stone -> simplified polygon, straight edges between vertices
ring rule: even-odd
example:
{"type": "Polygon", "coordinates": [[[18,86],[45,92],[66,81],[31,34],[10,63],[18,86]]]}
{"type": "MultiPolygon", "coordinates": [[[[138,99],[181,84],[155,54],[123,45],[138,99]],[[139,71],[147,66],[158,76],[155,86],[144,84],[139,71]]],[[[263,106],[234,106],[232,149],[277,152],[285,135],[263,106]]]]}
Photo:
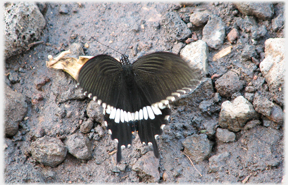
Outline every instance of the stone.
{"type": "Polygon", "coordinates": [[[181,50],[184,46],[185,45],[181,42],[180,42],[176,44],[175,43],[172,49],[172,53],[179,54],[181,50]]]}
{"type": "Polygon", "coordinates": [[[69,56],[77,58],[80,56],[84,56],[84,54],[85,56],[84,51],[82,47],[81,43],[72,43],[69,47],[69,48],[71,52],[72,53],[66,56],[69,56]]]}
{"type": "Polygon", "coordinates": [[[269,87],[269,91],[274,94],[274,101],[275,101],[281,105],[284,105],[284,92],[283,94],[284,86],[284,75],[286,71],[285,68],[285,46],[284,48],[285,43],[285,39],[283,38],[270,38],[265,41],[265,58],[260,64],[260,70],[264,77],[269,87]]]}
{"type": "Polygon", "coordinates": [[[38,40],[41,36],[42,31],[46,24],[45,18],[44,18],[39,9],[35,3],[21,2],[15,3],[5,3],[4,19],[5,23],[5,50],[4,54],[6,59],[14,55],[17,55],[21,53],[30,49],[29,44],[38,40]]]}
{"type": "Polygon", "coordinates": [[[240,79],[237,73],[233,71],[229,70],[229,71],[215,81],[215,87],[217,91],[221,96],[226,97],[231,97],[233,93],[240,91],[243,88],[244,82],[240,80],[240,79]]]}
{"type": "Polygon", "coordinates": [[[18,127],[21,120],[22,121],[24,117],[27,113],[28,109],[25,96],[24,96],[21,94],[12,90],[9,86],[5,85],[5,134],[7,137],[11,137],[15,135],[18,131],[18,127]]]}
{"type": "Polygon", "coordinates": [[[199,105],[200,110],[203,112],[205,112],[209,114],[210,115],[215,112],[220,111],[220,106],[217,105],[219,104],[215,104],[214,99],[215,98],[212,98],[208,100],[203,100],[199,105]]]}
{"type": "Polygon", "coordinates": [[[216,129],[218,122],[216,121],[206,121],[208,122],[204,122],[203,125],[206,131],[205,133],[206,133],[209,138],[212,138],[214,135],[216,131],[216,129]]]}
{"type": "Polygon", "coordinates": [[[59,7],[59,13],[62,14],[68,14],[69,12],[69,10],[67,4],[61,4],[59,7]]]}
{"type": "Polygon", "coordinates": [[[254,93],[246,93],[245,91],[244,96],[248,101],[252,103],[254,98],[254,93]]]}
{"type": "Polygon", "coordinates": [[[10,70],[9,74],[9,78],[8,76],[10,82],[13,84],[18,83],[20,81],[18,73],[13,70],[10,70]]]}
{"type": "Polygon", "coordinates": [[[219,123],[220,127],[224,128],[228,128],[228,130],[235,132],[237,132],[241,130],[245,125],[247,121],[258,118],[258,114],[257,113],[250,102],[242,96],[239,96],[230,102],[228,100],[222,103],[219,118],[219,123]]]}
{"type": "Polygon", "coordinates": [[[177,41],[183,41],[191,35],[191,31],[187,26],[185,23],[178,14],[178,13],[170,11],[164,15],[162,20],[161,21],[161,27],[163,27],[168,35],[167,36],[168,38],[170,34],[170,37],[176,38],[177,41]]]}
{"type": "Polygon", "coordinates": [[[194,12],[194,13],[190,15],[190,21],[192,24],[192,25],[197,27],[202,26],[206,23],[207,23],[207,22],[209,18],[210,12],[206,10],[198,12],[194,12]]]}
{"type": "Polygon", "coordinates": [[[245,166],[247,168],[254,171],[259,170],[263,170],[267,168],[268,167],[275,167],[279,165],[281,161],[281,156],[280,158],[279,153],[274,150],[275,146],[275,145],[279,145],[279,142],[281,138],[281,133],[274,129],[258,126],[254,128],[249,133],[245,134],[245,136],[240,139],[241,144],[244,144],[247,148],[247,152],[245,156],[244,154],[242,159],[245,166]]]}
{"type": "Polygon", "coordinates": [[[91,130],[93,126],[93,120],[92,119],[88,119],[88,120],[83,122],[80,126],[80,131],[83,133],[89,133],[91,130]]]}
{"type": "Polygon", "coordinates": [[[31,153],[33,158],[39,162],[43,164],[51,167],[55,167],[64,161],[65,158],[67,153],[67,150],[63,143],[62,143],[60,139],[47,136],[43,136],[45,137],[39,138],[35,141],[31,143],[31,153]]]}
{"type": "Polygon", "coordinates": [[[282,108],[278,105],[269,100],[268,98],[264,96],[257,92],[255,95],[253,102],[253,105],[256,111],[260,113],[265,116],[272,121],[273,121],[279,124],[283,124],[283,116],[284,116],[282,108]]]}
{"type": "Polygon", "coordinates": [[[86,109],[86,110],[88,117],[96,121],[97,122],[101,123],[104,122],[103,108],[96,102],[92,100],[91,100],[88,105],[86,109]]]}
{"type": "Polygon", "coordinates": [[[256,29],[258,25],[254,17],[252,16],[245,16],[244,19],[240,18],[241,17],[236,17],[235,20],[235,24],[244,32],[248,33],[252,31],[252,29],[256,29]]]}
{"type": "Polygon", "coordinates": [[[132,170],[136,172],[137,172],[138,176],[143,179],[144,178],[148,180],[144,182],[146,182],[155,183],[159,181],[160,177],[160,175],[158,169],[159,159],[155,158],[153,152],[147,152],[147,153],[137,160],[137,162],[132,166],[132,170]]]}
{"type": "Polygon", "coordinates": [[[242,60],[247,61],[245,60],[249,60],[251,61],[253,56],[254,57],[257,55],[255,46],[253,45],[246,45],[243,49],[241,56],[242,60]]]}
{"type": "Polygon", "coordinates": [[[229,159],[231,155],[229,152],[225,152],[215,155],[211,156],[209,159],[209,172],[212,173],[220,172],[224,170],[225,170],[226,166],[227,166],[226,161],[229,160],[229,159]]]}
{"type": "Polygon", "coordinates": [[[191,157],[191,159],[197,163],[202,161],[208,158],[211,152],[213,144],[207,137],[208,136],[204,134],[200,134],[198,135],[194,135],[186,137],[184,141],[182,141],[182,143],[184,147],[184,152],[191,157]]]}
{"type": "Polygon", "coordinates": [[[234,44],[236,40],[239,36],[239,33],[237,29],[235,28],[233,28],[227,35],[227,40],[232,44],[233,42],[234,44]]]}
{"type": "Polygon", "coordinates": [[[67,146],[68,152],[78,159],[89,160],[92,156],[92,146],[88,138],[84,135],[80,133],[76,133],[67,137],[67,140],[65,140],[65,145],[67,146]]]}
{"type": "Polygon", "coordinates": [[[236,7],[242,14],[247,15],[253,15],[258,18],[264,20],[270,19],[272,18],[274,14],[274,10],[273,5],[272,3],[259,3],[245,2],[241,2],[239,3],[234,3],[234,4],[236,7]]]}
{"type": "Polygon", "coordinates": [[[274,32],[275,30],[275,32],[279,30],[281,29],[279,28],[282,28],[284,24],[284,19],[283,14],[279,14],[276,18],[272,19],[272,28],[274,32]]]}
{"type": "Polygon", "coordinates": [[[187,61],[189,62],[189,66],[195,68],[195,67],[198,68],[203,76],[207,74],[208,72],[208,65],[207,61],[208,57],[208,48],[206,43],[202,40],[197,40],[199,41],[193,42],[187,45],[181,50],[180,55],[182,57],[187,61]]]}
{"type": "Polygon", "coordinates": [[[95,132],[100,136],[98,137],[103,137],[105,134],[104,129],[99,125],[98,124],[95,128],[95,132]]]}
{"type": "Polygon", "coordinates": [[[249,130],[255,127],[256,127],[256,126],[261,124],[260,120],[250,120],[252,121],[248,121],[244,127],[244,130],[249,130]]]}
{"type": "Polygon", "coordinates": [[[245,92],[251,93],[255,92],[255,87],[253,86],[246,86],[245,88],[245,92]]]}
{"type": "Polygon", "coordinates": [[[214,49],[218,49],[223,43],[225,38],[225,24],[220,17],[216,16],[217,15],[212,15],[203,29],[203,36],[202,40],[206,42],[208,46],[214,49]]]}
{"type": "Polygon", "coordinates": [[[231,132],[226,129],[217,128],[216,135],[217,139],[221,141],[226,143],[230,142],[234,142],[236,137],[236,135],[232,132],[231,132]]]}

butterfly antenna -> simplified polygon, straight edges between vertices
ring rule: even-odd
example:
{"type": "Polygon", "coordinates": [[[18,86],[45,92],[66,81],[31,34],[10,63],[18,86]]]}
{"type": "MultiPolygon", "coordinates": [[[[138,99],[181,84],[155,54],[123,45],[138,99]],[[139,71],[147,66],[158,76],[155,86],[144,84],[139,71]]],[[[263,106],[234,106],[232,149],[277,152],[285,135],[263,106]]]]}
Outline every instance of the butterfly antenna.
{"type": "Polygon", "coordinates": [[[102,43],[96,39],[94,40],[99,43],[112,50],[122,55],[124,55],[122,53],[110,47],[109,46],[102,43]]]}
{"type": "Polygon", "coordinates": [[[134,36],[133,37],[130,41],[125,50],[124,53],[125,54],[129,47],[133,39],[135,38],[136,32],[134,32],[134,36]]]}

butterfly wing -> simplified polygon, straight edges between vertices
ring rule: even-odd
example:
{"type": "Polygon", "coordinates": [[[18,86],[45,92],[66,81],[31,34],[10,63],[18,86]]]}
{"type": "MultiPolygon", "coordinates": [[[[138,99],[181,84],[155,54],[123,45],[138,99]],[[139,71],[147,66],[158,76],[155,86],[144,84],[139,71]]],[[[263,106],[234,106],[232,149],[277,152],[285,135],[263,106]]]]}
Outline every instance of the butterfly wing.
{"type": "MultiPolygon", "coordinates": [[[[103,109],[105,124],[107,124],[108,133],[111,134],[111,138],[116,140],[118,142],[117,153],[117,161],[119,162],[121,159],[121,147],[131,145],[132,141],[132,133],[135,129],[135,124],[131,121],[133,120],[131,114],[128,115],[127,111],[131,111],[133,107],[131,104],[131,98],[133,99],[132,95],[134,94],[135,97],[140,97],[136,89],[132,87],[131,88],[127,86],[127,74],[123,70],[122,64],[112,57],[108,55],[98,55],[88,60],[82,67],[79,72],[78,76],[78,80],[79,84],[83,89],[88,96],[99,104],[102,105],[103,109]]],[[[133,80],[130,84],[128,81],[128,85],[132,84],[133,87],[133,80]]],[[[127,70],[129,71],[129,65],[127,70]]]]}
{"type": "Polygon", "coordinates": [[[146,97],[150,104],[160,102],[167,99],[167,97],[177,95],[176,93],[181,93],[183,88],[189,89],[189,86],[195,78],[198,78],[196,70],[189,67],[187,63],[179,56],[175,54],[167,52],[156,52],[139,58],[138,60],[133,63],[133,71],[135,74],[135,80],[137,85],[141,90],[146,97]]]}
{"type": "Polygon", "coordinates": [[[108,55],[98,55],[88,60],[82,67],[79,72],[78,78],[78,82],[85,92],[90,95],[93,99],[98,101],[99,103],[104,102],[112,106],[116,106],[115,102],[117,102],[119,98],[119,93],[115,93],[120,91],[122,83],[122,73],[121,75],[122,66],[117,60],[112,57],[108,55]]]}
{"type": "Polygon", "coordinates": [[[145,119],[137,121],[137,129],[141,142],[148,143],[152,143],[154,151],[155,156],[159,158],[159,154],[157,144],[154,137],[162,133],[163,126],[167,123],[170,113],[169,102],[173,101],[182,94],[190,90],[189,86],[195,78],[198,78],[196,69],[190,68],[186,62],[179,56],[172,53],[164,52],[154,52],[156,53],[149,54],[139,58],[138,60],[133,63],[133,71],[135,78],[135,82],[140,91],[143,95],[144,101],[142,106],[149,106],[159,108],[161,111],[160,115],[155,113],[155,118],[146,120],[145,119]]]}

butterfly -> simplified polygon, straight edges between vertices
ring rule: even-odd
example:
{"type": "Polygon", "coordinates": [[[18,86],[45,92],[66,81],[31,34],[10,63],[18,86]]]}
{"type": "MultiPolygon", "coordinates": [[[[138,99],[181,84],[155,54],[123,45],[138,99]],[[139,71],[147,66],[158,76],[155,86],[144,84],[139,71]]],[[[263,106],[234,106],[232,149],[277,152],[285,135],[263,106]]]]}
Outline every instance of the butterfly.
{"type": "Polygon", "coordinates": [[[120,61],[108,55],[104,54],[98,55],[88,60],[81,68],[78,75],[78,85],[83,88],[84,94],[96,102],[103,107],[104,123],[112,139],[118,143],[117,148],[117,162],[120,162],[122,157],[121,150],[127,147],[131,147],[132,141],[132,133],[137,132],[140,138],[141,143],[145,145],[153,146],[154,155],[159,159],[159,152],[156,140],[162,134],[164,126],[167,124],[171,113],[170,107],[170,103],[174,101],[182,95],[191,91],[191,83],[195,78],[196,74],[195,69],[189,67],[187,63],[178,55],[167,52],[155,52],[138,58],[135,62],[131,63],[126,55],[122,55],[120,61]]]}

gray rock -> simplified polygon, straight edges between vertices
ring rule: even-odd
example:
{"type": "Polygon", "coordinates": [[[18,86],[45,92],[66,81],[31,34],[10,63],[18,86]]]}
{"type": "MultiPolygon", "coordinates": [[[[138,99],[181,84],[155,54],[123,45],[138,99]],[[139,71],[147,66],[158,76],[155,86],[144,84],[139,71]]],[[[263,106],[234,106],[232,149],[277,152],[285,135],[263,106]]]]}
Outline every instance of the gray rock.
{"type": "Polygon", "coordinates": [[[191,35],[191,31],[187,26],[185,23],[176,12],[167,12],[163,17],[162,21],[161,22],[161,26],[165,29],[167,34],[179,41],[182,41],[189,37],[191,35]]]}
{"type": "Polygon", "coordinates": [[[86,109],[88,117],[96,121],[97,122],[102,123],[104,120],[103,110],[102,106],[101,106],[96,102],[92,100],[91,100],[88,105],[86,109]]]}
{"type": "Polygon", "coordinates": [[[76,82],[70,75],[67,79],[67,75],[61,71],[55,71],[55,75],[56,74],[53,79],[53,84],[52,82],[51,90],[56,96],[56,101],[57,103],[61,103],[65,102],[69,100],[82,100],[86,98],[87,97],[83,95],[82,88],[75,88],[76,82]]]}
{"type": "Polygon", "coordinates": [[[215,87],[218,93],[222,96],[227,97],[231,97],[233,93],[240,91],[243,87],[244,83],[243,81],[240,81],[238,74],[235,72],[230,70],[218,79],[217,79],[215,83],[215,87]]]}
{"type": "Polygon", "coordinates": [[[252,60],[252,57],[255,57],[257,55],[255,46],[253,45],[246,45],[243,49],[241,56],[241,57],[244,61],[248,60],[252,60]]]}
{"type": "Polygon", "coordinates": [[[245,88],[245,92],[251,93],[255,92],[255,87],[253,86],[246,86],[245,88]]]}
{"type": "Polygon", "coordinates": [[[254,93],[244,93],[244,96],[248,101],[252,103],[254,98],[254,93]]]}
{"type": "Polygon", "coordinates": [[[67,4],[61,4],[59,7],[59,13],[62,14],[68,14],[69,12],[69,10],[67,4]]]}
{"type": "Polygon", "coordinates": [[[80,56],[84,56],[85,55],[82,47],[81,43],[74,43],[70,45],[69,48],[71,52],[71,54],[66,56],[70,56],[74,57],[73,56],[77,58],[80,56]]]}
{"type": "Polygon", "coordinates": [[[83,133],[89,133],[91,130],[93,126],[93,120],[92,119],[88,119],[88,120],[83,122],[80,126],[80,131],[83,133]]]}
{"type": "Polygon", "coordinates": [[[9,78],[8,76],[10,82],[13,84],[18,83],[20,81],[18,73],[13,70],[10,70],[9,74],[9,78]]]}
{"type": "Polygon", "coordinates": [[[175,43],[172,49],[172,53],[179,54],[181,50],[184,46],[185,45],[181,42],[180,42],[176,44],[175,43]]]}
{"type": "Polygon", "coordinates": [[[98,124],[95,128],[95,132],[101,137],[103,137],[105,134],[104,129],[99,125],[98,124]]]}
{"type": "Polygon", "coordinates": [[[67,146],[68,152],[74,156],[75,157],[79,159],[87,160],[91,158],[92,156],[92,146],[88,138],[84,135],[80,133],[76,133],[67,137],[67,140],[65,140],[65,145],[67,146]]]}
{"type": "Polygon", "coordinates": [[[203,36],[202,40],[206,42],[208,46],[214,49],[218,49],[223,43],[225,38],[225,24],[220,17],[216,16],[217,15],[212,15],[208,21],[208,23],[204,26],[203,31],[203,36]]]}
{"type": "Polygon", "coordinates": [[[197,163],[206,159],[210,155],[212,148],[213,144],[207,137],[207,135],[203,134],[199,134],[201,135],[196,135],[188,136],[182,143],[184,147],[184,152],[190,156],[192,160],[193,160],[197,163]]]}
{"type": "Polygon", "coordinates": [[[67,152],[67,150],[63,143],[62,143],[60,139],[47,136],[43,136],[45,137],[40,138],[35,141],[31,143],[31,153],[33,158],[39,162],[45,165],[52,166],[50,167],[55,167],[61,163],[65,159],[67,152]]]}
{"type": "Polygon", "coordinates": [[[249,130],[255,127],[256,127],[256,126],[261,124],[260,120],[250,120],[252,121],[248,121],[244,127],[244,130],[249,130]]]}
{"type": "Polygon", "coordinates": [[[191,22],[193,26],[198,26],[196,27],[202,26],[208,21],[210,13],[210,12],[206,10],[204,11],[198,12],[194,12],[194,13],[190,15],[190,22],[191,22]]]}
{"type": "Polygon", "coordinates": [[[260,69],[269,87],[269,91],[275,95],[274,100],[278,103],[282,105],[284,104],[284,92],[283,94],[284,86],[284,77],[285,71],[286,71],[284,66],[285,62],[285,46],[284,48],[285,43],[285,39],[283,38],[270,38],[272,39],[267,39],[265,42],[265,58],[260,64],[260,69]]]}
{"type": "Polygon", "coordinates": [[[284,19],[283,14],[279,14],[277,17],[272,20],[272,27],[273,31],[277,31],[281,28],[283,27],[284,23],[284,19]]]}
{"type": "Polygon", "coordinates": [[[231,44],[234,43],[239,36],[239,33],[237,29],[235,28],[233,28],[227,35],[227,39],[231,44]]]}
{"type": "Polygon", "coordinates": [[[229,160],[230,156],[231,156],[229,152],[224,152],[219,154],[218,154],[210,157],[209,160],[209,172],[214,173],[224,171],[227,167],[227,160],[229,160]]]}
{"type": "Polygon", "coordinates": [[[239,96],[231,102],[227,100],[228,101],[223,102],[221,106],[221,111],[219,117],[219,125],[223,128],[227,128],[232,131],[237,132],[242,129],[245,125],[247,121],[258,118],[258,116],[251,103],[242,96],[239,96]]]}
{"type": "Polygon", "coordinates": [[[272,3],[258,3],[246,2],[243,2],[239,3],[234,3],[234,4],[241,13],[245,15],[253,15],[260,19],[265,20],[272,18],[273,14],[274,14],[274,10],[273,5],[272,3]]]}
{"type": "Polygon", "coordinates": [[[21,94],[12,90],[9,86],[5,85],[5,134],[7,137],[11,137],[15,135],[16,134],[18,130],[19,122],[22,121],[27,112],[27,105],[25,96],[24,96],[21,94]]]}
{"type": "Polygon", "coordinates": [[[220,111],[220,107],[219,105],[214,103],[214,98],[212,98],[208,100],[203,100],[199,105],[200,110],[203,112],[205,112],[209,114],[209,116],[212,112],[213,113],[217,111],[220,111]]]}
{"type": "Polygon", "coordinates": [[[193,42],[187,45],[181,50],[180,55],[182,57],[187,61],[188,61],[190,66],[194,68],[198,68],[203,76],[207,74],[208,72],[208,65],[207,61],[208,55],[208,49],[207,44],[203,41],[201,40],[197,40],[199,41],[193,42]]]}
{"type": "Polygon", "coordinates": [[[145,183],[146,182],[154,183],[159,181],[160,177],[160,175],[158,169],[159,159],[155,158],[153,152],[148,152],[140,158],[138,160],[132,167],[132,170],[137,172],[138,176],[143,179],[144,178],[146,179],[145,183]]]}
{"type": "Polygon", "coordinates": [[[46,22],[38,7],[33,3],[23,2],[18,3],[6,3],[5,6],[4,16],[5,24],[5,58],[8,58],[14,55],[20,54],[24,51],[29,50],[30,48],[29,44],[39,39],[43,30],[45,26],[46,22]]]}
{"type": "Polygon", "coordinates": [[[227,143],[230,142],[234,142],[236,137],[236,135],[232,132],[231,132],[226,129],[217,128],[216,135],[217,139],[218,139],[223,142],[227,143]]]}
{"type": "Polygon", "coordinates": [[[252,29],[258,28],[257,27],[258,25],[254,17],[252,16],[245,16],[244,19],[236,17],[235,20],[235,24],[244,32],[248,33],[252,31],[252,29]]]}
{"type": "Polygon", "coordinates": [[[269,119],[279,124],[283,124],[283,112],[280,106],[274,103],[264,96],[259,93],[255,93],[255,96],[253,101],[253,105],[256,111],[267,117],[269,119]]]}
{"type": "Polygon", "coordinates": [[[216,131],[216,129],[218,122],[216,121],[206,121],[208,122],[204,122],[203,125],[206,130],[206,133],[209,138],[212,138],[212,135],[213,137],[216,131]]]}
{"type": "Polygon", "coordinates": [[[279,165],[281,161],[281,158],[277,152],[275,152],[274,147],[279,144],[279,140],[281,139],[281,135],[277,130],[269,128],[258,126],[253,129],[250,133],[245,135],[245,139],[241,140],[246,143],[245,144],[247,147],[247,151],[246,155],[243,155],[243,161],[245,165],[245,167],[254,171],[259,170],[263,170],[267,168],[268,167],[275,167],[279,165]]]}

